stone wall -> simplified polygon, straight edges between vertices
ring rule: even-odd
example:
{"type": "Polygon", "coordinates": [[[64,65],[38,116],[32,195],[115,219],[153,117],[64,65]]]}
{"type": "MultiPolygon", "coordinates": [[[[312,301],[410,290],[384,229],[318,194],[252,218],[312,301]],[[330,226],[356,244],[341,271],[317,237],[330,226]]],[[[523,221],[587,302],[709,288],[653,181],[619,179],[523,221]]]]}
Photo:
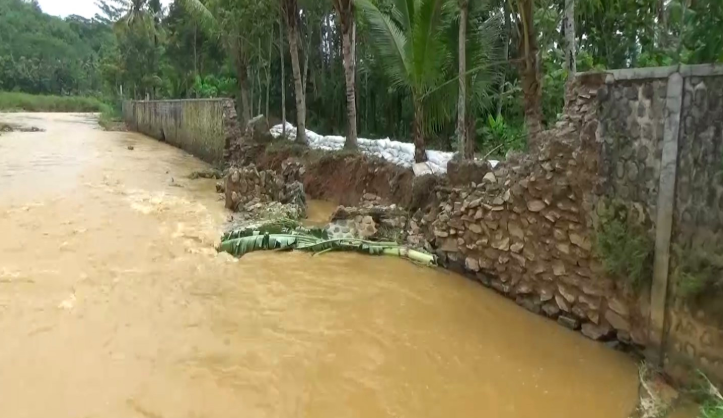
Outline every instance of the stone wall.
{"type": "Polygon", "coordinates": [[[599,139],[601,146],[601,196],[622,201],[641,209],[643,222],[650,225],[651,234],[656,237],[656,259],[651,292],[649,317],[650,346],[673,374],[684,369],[699,368],[723,381],[723,310],[715,308],[722,302],[714,300],[707,304],[692,299],[682,290],[686,279],[680,266],[704,254],[723,255],[723,68],[719,66],[700,65],[612,71],[606,75],[606,85],[600,90],[599,139]]]}
{"type": "Polygon", "coordinates": [[[140,132],[178,147],[211,164],[221,164],[227,159],[229,143],[240,134],[236,125],[236,113],[233,101],[229,99],[204,99],[198,100],[136,101],[127,101],[123,103],[123,117],[128,127],[132,130],[140,132]]]}
{"type": "Polygon", "coordinates": [[[694,254],[701,258],[723,256],[723,74],[718,76],[688,77],[684,80],[679,142],[677,181],[671,243],[674,248],[671,271],[672,293],[668,315],[668,360],[671,365],[693,361],[697,365],[723,379],[723,292],[711,293],[692,304],[681,289],[683,279],[676,268],[694,254]]]}
{"type": "Polygon", "coordinates": [[[493,169],[475,164],[478,174],[483,174],[481,182],[456,184],[438,187],[436,193],[437,202],[414,215],[410,225],[410,244],[424,246],[436,252],[444,264],[465,273],[511,298],[530,311],[545,315],[594,339],[616,338],[622,341],[644,345],[646,340],[644,321],[635,296],[607,277],[593,251],[595,190],[601,190],[598,133],[598,91],[604,92],[604,75],[582,76],[568,93],[565,115],[555,128],[545,133],[541,149],[525,155],[513,155],[493,169]]]}

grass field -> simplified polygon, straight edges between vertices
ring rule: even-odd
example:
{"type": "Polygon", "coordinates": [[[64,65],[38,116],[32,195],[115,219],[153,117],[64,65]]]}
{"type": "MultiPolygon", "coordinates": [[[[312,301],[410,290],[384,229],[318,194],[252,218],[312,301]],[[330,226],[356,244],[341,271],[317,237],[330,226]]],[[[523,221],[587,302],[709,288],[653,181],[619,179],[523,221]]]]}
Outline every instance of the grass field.
{"type": "Polygon", "coordinates": [[[0,92],[0,112],[97,112],[104,113],[109,112],[110,106],[96,98],[90,97],[40,95],[12,92],[0,92]]]}

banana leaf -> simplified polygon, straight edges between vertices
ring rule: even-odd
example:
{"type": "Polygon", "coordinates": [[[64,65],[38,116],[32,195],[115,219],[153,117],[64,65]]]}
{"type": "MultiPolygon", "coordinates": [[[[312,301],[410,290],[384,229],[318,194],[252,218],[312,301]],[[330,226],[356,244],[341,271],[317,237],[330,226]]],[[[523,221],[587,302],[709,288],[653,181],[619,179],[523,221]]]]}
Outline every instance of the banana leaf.
{"type": "Polygon", "coordinates": [[[311,252],[316,255],[334,251],[352,251],[370,255],[389,255],[409,259],[415,262],[430,266],[436,265],[436,259],[433,255],[407,248],[393,242],[376,242],[357,239],[323,239],[310,234],[293,232],[289,234],[261,234],[257,232],[253,235],[224,240],[218,250],[240,257],[250,252],[261,250],[287,250],[296,249],[302,251],[311,252]]]}
{"type": "Polygon", "coordinates": [[[297,241],[297,237],[290,235],[274,235],[266,234],[262,235],[258,234],[223,241],[219,247],[219,251],[227,252],[237,257],[240,257],[248,253],[261,250],[282,250],[287,249],[292,250],[297,241]]]}

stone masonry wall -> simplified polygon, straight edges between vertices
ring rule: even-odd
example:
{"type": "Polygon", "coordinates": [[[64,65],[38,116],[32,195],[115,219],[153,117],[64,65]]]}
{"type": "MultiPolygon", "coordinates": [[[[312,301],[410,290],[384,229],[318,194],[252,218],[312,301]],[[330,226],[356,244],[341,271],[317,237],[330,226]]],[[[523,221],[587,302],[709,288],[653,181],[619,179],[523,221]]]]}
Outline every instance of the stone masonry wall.
{"type": "MultiPolygon", "coordinates": [[[[705,303],[690,304],[680,290],[680,275],[675,273],[677,266],[693,254],[723,255],[723,75],[704,77],[687,77],[684,82],[679,142],[678,169],[672,245],[676,250],[672,261],[673,271],[671,278],[673,282],[668,321],[668,364],[690,362],[723,379],[723,310],[708,309],[705,303]]],[[[706,299],[708,304],[723,304],[722,293],[717,293],[706,299]]]]}
{"type": "Polygon", "coordinates": [[[598,189],[599,147],[597,143],[598,113],[598,91],[603,89],[604,75],[582,78],[568,93],[565,117],[556,128],[546,133],[541,150],[525,155],[512,156],[492,170],[489,166],[481,182],[439,187],[436,192],[437,204],[415,214],[410,224],[410,242],[435,250],[444,264],[463,271],[482,283],[499,291],[531,311],[545,315],[572,329],[581,329],[586,336],[595,339],[614,337],[624,341],[646,344],[645,328],[632,300],[606,277],[593,252],[594,233],[593,218],[595,196],[593,191],[598,189]]]}
{"type": "Polygon", "coordinates": [[[606,84],[600,91],[600,130],[599,134],[602,146],[601,177],[604,195],[642,204],[649,219],[654,220],[657,203],[665,117],[664,113],[667,85],[667,79],[657,80],[630,81],[606,84]]]}

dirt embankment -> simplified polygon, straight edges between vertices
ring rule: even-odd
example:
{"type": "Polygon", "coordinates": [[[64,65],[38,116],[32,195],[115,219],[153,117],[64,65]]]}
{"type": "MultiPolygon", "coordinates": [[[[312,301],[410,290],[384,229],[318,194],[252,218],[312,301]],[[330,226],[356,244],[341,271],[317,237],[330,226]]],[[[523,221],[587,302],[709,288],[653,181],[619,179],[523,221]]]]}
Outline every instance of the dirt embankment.
{"type": "Polygon", "coordinates": [[[325,152],[313,150],[299,145],[271,142],[264,145],[259,144],[249,145],[244,163],[254,163],[261,169],[267,169],[283,172],[283,162],[293,159],[304,165],[301,181],[309,198],[331,201],[342,205],[353,206],[359,204],[365,194],[372,194],[378,196],[387,204],[396,204],[408,209],[415,209],[426,203],[427,195],[433,195],[434,183],[438,181],[432,176],[426,181],[414,180],[414,175],[411,169],[401,167],[382,160],[355,153],[345,152],[325,152]]]}

